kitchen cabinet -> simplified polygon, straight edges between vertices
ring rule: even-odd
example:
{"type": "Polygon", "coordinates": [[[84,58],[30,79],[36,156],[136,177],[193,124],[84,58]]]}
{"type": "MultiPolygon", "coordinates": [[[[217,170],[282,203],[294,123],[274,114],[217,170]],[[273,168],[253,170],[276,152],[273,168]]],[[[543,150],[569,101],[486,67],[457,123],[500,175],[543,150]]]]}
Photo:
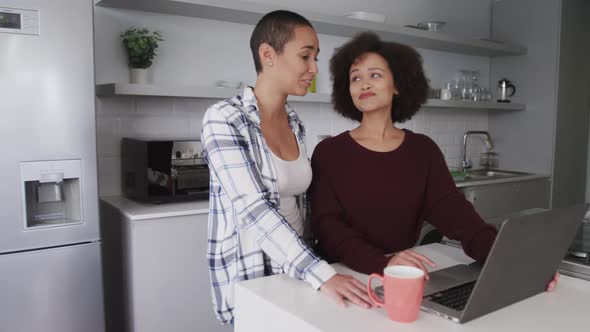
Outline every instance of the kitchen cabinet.
{"type": "MultiPolygon", "coordinates": [[[[475,209],[478,213],[486,222],[494,224],[498,226],[509,216],[522,211],[539,208],[544,209],[549,208],[550,196],[550,177],[548,176],[530,174],[513,178],[475,181],[471,182],[458,182],[457,187],[465,195],[467,200],[472,203],[475,209]]],[[[460,246],[459,242],[443,237],[435,227],[427,222],[425,222],[421,230],[418,240],[415,245],[420,245],[443,241],[445,243],[460,246]]]]}
{"type": "Polygon", "coordinates": [[[107,331],[139,331],[143,332],[206,331],[216,332],[231,331],[229,327],[221,325],[215,317],[210,292],[208,268],[206,257],[208,202],[173,203],[157,205],[137,203],[118,196],[102,197],[100,205],[101,227],[103,238],[103,257],[105,284],[105,305],[107,331]]]}
{"type": "Polygon", "coordinates": [[[462,191],[483,219],[487,220],[508,215],[520,211],[533,208],[550,208],[550,198],[551,184],[550,180],[547,176],[546,178],[539,178],[526,181],[520,181],[470,186],[461,188],[462,191]]]}

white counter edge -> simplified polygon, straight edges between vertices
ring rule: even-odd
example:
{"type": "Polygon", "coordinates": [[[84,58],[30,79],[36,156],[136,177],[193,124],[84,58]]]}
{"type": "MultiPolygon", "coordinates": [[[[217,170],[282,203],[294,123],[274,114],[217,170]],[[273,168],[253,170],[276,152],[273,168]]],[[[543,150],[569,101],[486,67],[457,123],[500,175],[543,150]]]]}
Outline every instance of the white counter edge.
{"type": "Polygon", "coordinates": [[[550,175],[533,174],[531,175],[494,179],[487,180],[471,181],[462,181],[456,182],[456,187],[460,188],[483,185],[488,185],[504,183],[518,182],[546,178],[550,178],[550,175]]]}
{"type": "MultiPolygon", "coordinates": [[[[125,217],[131,220],[145,220],[170,217],[205,214],[209,214],[209,204],[208,200],[186,202],[155,204],[143,203],[131,200],[119,195],[111,195],[107,196],[101,196],[100,200],[116,208],[121,211],[125,217]]],[[[512,177],[501,179],[474,181],[468,181],[455,183],[458,188],[463,188],[467,187],[526,181],[551,177],[548,175],[528,175],[526,176],[512,177]]]]}
{"type": "MultiPolygon", "coordinates": [[[[236,284],[237,331],[244,332],[275,331],[277,326],[283,326],[282,331],[296,332],[301,331],[302,324],[311,326],[310,331],[363,331],[367,328],[371,331],[404,331],[413,332],[460,331],[471,332],[506,331],[560,331],[560,326],[565,331],[586,331],[590,323],[590,319],[584,313],[587,308],[590,283],[584,280],[563,276],[554,292],[550,293],[544,292],[483,316],[466,324],[456,324],[431,314],[421,312],[418,321],[411,324],[391,322],[383,309],[366,310],[352,305],[346,308],[341,307],[328,298],[312,290],[307,283],[281,274],[268,277],[243,281],[236,284]],[[275,315],[280,315],[279,319],[275,319],[275,315]]],[[[437,268],[426,267],[430,270],[435,270],[459,264],[467,264],[472,260],[460,249],[437,244],[413,248],[437,262],[437,268]]],[[[350,274],[362,282],[366,283],[368,275],[358,273],[339,263],[333,265],[339,273],[350,274]]]]}
{"type": "Polygon", "coordinates": [[[121,196],[101,196],[100,200],[119,210],[124,216],[130,220],[147,220],[161,218],[204,214],[208,214],[209,210],[209,200],[186,202],[155,204],[142,203],[131,200],[121,196]]]}

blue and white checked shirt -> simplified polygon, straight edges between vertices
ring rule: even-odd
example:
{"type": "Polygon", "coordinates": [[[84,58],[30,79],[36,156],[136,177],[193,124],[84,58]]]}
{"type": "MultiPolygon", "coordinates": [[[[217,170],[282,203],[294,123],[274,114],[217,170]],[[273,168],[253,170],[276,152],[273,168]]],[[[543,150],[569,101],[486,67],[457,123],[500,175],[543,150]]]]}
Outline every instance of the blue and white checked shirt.
{"type": "MultiPolygon", "coordinates": [[[[208,258],[214,307],[218,318],[225,324],[233,319],[234,302],[233,287],[235,282],[274,274],[285,273],[292,277],[308,281],[315,290],[336,273],[330,265],[316,256],[289,225],[285,218],[279,213],[279,198],[276,175],[270,151],[264,140],[260,127],[260,118],[256,100],[252,87],[246,87],[242,94],[217,103],[209,108],[204,116],[201,140],[204,146],[204,153],[211,172],[208,226],[208,258]]],[[[303,125],[293,110],[287,105],[290,126],[303,149],[305,135],[303,125]]]]}

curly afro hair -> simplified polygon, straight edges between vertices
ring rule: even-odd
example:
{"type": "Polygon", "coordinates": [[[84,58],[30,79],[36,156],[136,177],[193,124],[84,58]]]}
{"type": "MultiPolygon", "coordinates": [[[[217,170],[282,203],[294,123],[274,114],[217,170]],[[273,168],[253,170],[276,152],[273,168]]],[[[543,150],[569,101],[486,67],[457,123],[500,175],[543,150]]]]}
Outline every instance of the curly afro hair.
{"type": "Polygon", "coordinates": [[[393,75],[399,95],[393,97],[391,114],[394,123],[402,123],[411,118],[427,100],[429,86],[422,65],[422,57],[413,47],[393,42],[383,42],[375,33],[365,32],[356,36],[337,50],[330,61],[331,78],[333,82],[332,101],[335,110],[343,116],[360,122],[363,114],[354,105],[349,89],[350,82],[349,71],[352,65],[366,53],[377,53],[385,59],[393,75]]]}

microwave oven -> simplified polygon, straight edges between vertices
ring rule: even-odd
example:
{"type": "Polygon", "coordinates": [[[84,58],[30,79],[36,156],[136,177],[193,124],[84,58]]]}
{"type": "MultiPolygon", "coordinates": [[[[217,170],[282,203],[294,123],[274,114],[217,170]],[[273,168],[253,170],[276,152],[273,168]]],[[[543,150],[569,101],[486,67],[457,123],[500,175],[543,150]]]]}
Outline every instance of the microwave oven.
{"type": "Polygon", "coordinates": [[[143,202],[158,203],[207,199],[209,195],[209,169],[203,157],[203,147],[201,141],[184,139],[170,140],[157,140],[130,138],[123,138],[121,147],[122,185],[124,195],[128,198],[143,202]]]}

